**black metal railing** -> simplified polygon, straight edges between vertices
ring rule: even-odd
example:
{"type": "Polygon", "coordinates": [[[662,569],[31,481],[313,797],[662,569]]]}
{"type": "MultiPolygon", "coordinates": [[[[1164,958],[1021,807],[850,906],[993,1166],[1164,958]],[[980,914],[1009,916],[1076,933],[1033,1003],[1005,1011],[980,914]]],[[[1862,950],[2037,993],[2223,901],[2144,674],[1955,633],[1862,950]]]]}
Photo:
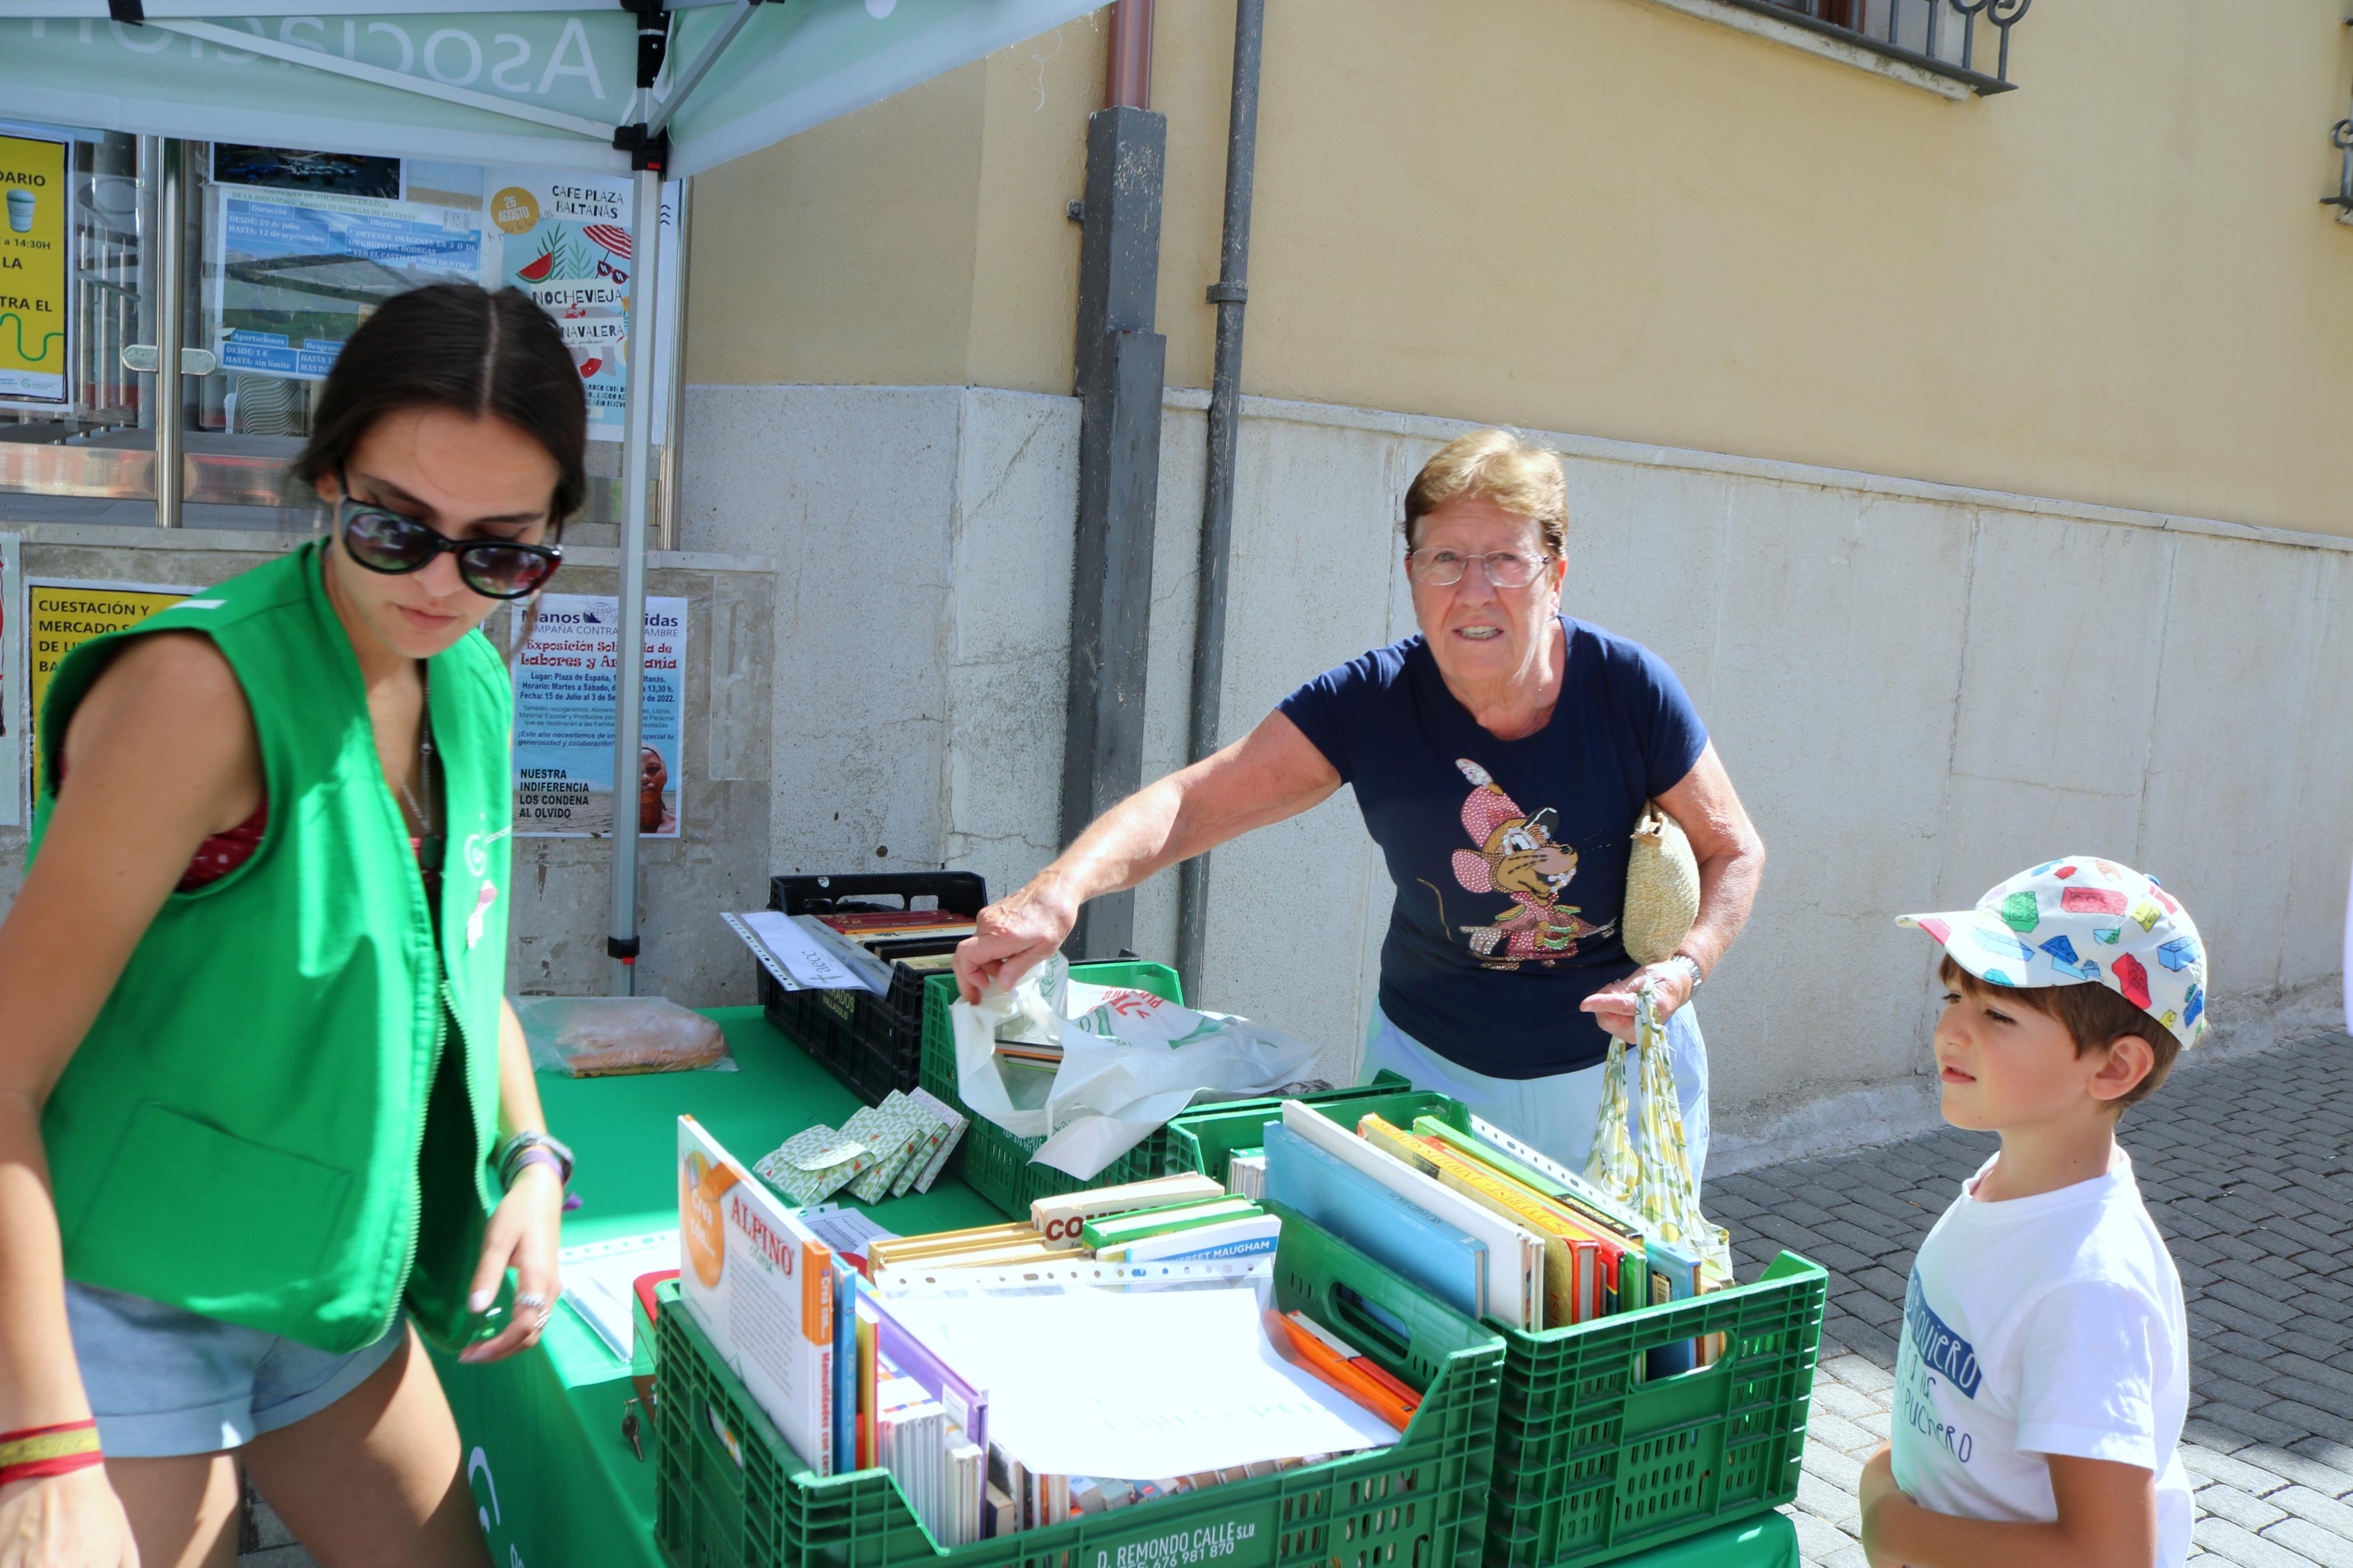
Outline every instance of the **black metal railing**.
{"type": "Polygon", "coordinates": [[[1964,84],[1980,95],[2006,91],[2017,85],[2009,79],[2010,31],[2028,12],[2033,0],[1723,0],[1724,4],[1780,19],[1964,84]]]}

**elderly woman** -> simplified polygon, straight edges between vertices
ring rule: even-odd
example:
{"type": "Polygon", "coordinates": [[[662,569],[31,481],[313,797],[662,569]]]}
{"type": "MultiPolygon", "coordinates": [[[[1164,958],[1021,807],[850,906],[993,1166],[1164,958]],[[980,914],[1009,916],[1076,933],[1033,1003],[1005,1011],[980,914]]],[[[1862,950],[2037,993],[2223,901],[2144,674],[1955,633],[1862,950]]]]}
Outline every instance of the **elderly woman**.
{"type": "Polygon", "coordinates": [[[1240,742],[1145,787],[1105,814],[1024,889],[986,910],[956,958],[966,995],[991,981],[1007,985],[1063,942],[1084,900],[1121,889],[1250,830],[1305,812],[1347,784],[1397,887],[1363,1072],[1392,1068],[1575,1168],[1583,1166],[1595,1128],[1608,1033],[1631,1039],[1636,988],[1651,984],[1662,1006],[1695,1175],[1707,1146],[1705,1048],[1689,1001],[1739,931],[1755,897],[1766,852],[1674,672],[1648,648],[1560,613],[1568,517],[1557,458],[1492,429],[1458,437],[1429,461],[1409,489],[1404,508],[1405,563],[1420,633],[1327,671],[1297,689],[1240,742]],[[1700,867],[1698,920],[1672,959],[1643,970],[1627,956],[1620,934],[1632,828],[1654,799],[1685,829],[1700,867]]]}

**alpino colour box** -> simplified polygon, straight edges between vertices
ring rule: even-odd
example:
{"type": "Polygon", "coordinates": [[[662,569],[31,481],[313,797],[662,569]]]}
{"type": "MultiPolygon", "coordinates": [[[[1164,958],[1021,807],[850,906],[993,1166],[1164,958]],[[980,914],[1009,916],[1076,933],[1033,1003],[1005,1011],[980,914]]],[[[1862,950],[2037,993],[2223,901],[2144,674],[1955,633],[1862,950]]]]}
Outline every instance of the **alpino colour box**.
{"type": "Polygon", "coordinates": [[[834,1276],[830,1250],[691,1117],[679,1117],[679,1169],[682,1300],[726,1363],[809,1469],[821,1476],[834,1473],[834,1276]]]}

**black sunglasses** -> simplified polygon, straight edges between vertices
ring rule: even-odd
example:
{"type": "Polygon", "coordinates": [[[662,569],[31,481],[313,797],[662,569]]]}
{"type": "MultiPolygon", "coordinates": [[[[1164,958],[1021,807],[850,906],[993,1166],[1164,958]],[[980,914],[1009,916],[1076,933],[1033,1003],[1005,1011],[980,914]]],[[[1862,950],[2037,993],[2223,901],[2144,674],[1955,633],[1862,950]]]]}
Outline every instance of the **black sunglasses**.
{"type": "Polygon", "coordinates": [[[525,597],[542,588],[562,563],[561,545],[537,545],[492,540],[453,541],[417,520],[353,499],[339,470],[343,495],[337,505],[338,528],[349,556],[364,568],[384,574],[407,574],[425,569],[442,552],[455,553],[460,577],[471,591],[492,599],[510,600],[525,597]]]}

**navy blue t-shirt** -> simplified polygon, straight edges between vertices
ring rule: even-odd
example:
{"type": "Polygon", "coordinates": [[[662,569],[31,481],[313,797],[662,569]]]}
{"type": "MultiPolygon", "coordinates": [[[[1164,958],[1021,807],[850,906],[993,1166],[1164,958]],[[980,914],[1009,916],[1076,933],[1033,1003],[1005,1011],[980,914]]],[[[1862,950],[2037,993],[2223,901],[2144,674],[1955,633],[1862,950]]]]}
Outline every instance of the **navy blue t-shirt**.
{"type": "Polygon", "coordinates": [[[1631,833],[1645,805],[1684,779],[1706,746],[1706,731],[1672,669],[1645,647],[1566,616],[1567,656],[1561,696],[1546,727],[1520,740],[1503,741],[1481,727],[1447,689],[1423,636],[1371,651],[1306,683],[1279,705],[1353,788],[1369,832],[1385,854],[1397,893],[1382,957],[1379,1005],[1398,1028],[1445,1057],[1484,1076],[1520,1079],[1579,1069],[1603,1058],[1609,1036],[1578,1006],[1593,992],[1634,972],[1620,935],[1631,833]]]}

